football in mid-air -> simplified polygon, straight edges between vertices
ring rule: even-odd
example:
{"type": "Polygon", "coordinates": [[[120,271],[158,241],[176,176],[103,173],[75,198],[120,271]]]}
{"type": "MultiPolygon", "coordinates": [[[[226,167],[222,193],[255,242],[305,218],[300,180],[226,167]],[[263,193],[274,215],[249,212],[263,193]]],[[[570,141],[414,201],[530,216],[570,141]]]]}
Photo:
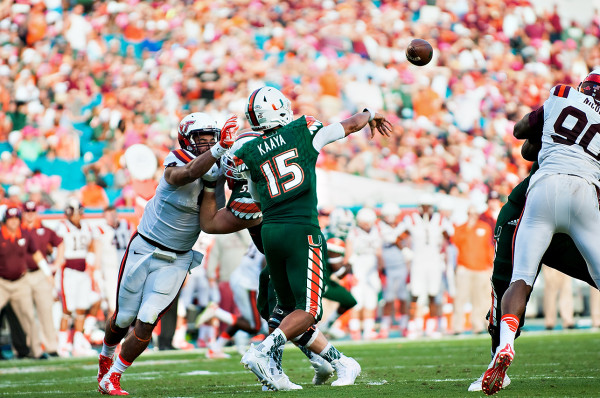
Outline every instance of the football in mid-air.
{"type": "Polygon", "coordinates": [[[406,56],[409,62],[413,64],[418,66],[422,66],[427,64],[431,61],[433,53],[433,49],[429,42],[425,40],[421,39],[413,39],[408,46],[406,50],[406,56]]]}

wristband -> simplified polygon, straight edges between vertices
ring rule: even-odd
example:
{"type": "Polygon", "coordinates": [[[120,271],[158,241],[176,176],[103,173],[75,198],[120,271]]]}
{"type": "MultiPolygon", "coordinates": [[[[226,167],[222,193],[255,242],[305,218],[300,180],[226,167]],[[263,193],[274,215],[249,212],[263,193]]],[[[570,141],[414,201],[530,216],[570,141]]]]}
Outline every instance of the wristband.
{"type": "Polygon", "coordinates": [[[207,192],[215,192],[215,188],[214,187],[210,187],[204,186],[204,191],[207,192]]]}
{"type": "Polygon", "coordinates": [[[370,116],[369,121],[370,122],[374,119],[375,115],[375,111],[371,110],[373,109],[368,108],[364,108],[363,111],[364,112],[369,112],[370,116]]]}
{"type": "Polygon", "coordinates": [[[214,158],[219,159],[225,154],[228,149],[221,146],[220,143],[217,142],[210,150],[211,153],[214,158]]]}
{"type": "Polygon", "coordinates": [[[52,274],[48,263],[44,258],[37,263],[39,269],[43,271],[45,275],[49,276],[53,275],[52,274]]]}

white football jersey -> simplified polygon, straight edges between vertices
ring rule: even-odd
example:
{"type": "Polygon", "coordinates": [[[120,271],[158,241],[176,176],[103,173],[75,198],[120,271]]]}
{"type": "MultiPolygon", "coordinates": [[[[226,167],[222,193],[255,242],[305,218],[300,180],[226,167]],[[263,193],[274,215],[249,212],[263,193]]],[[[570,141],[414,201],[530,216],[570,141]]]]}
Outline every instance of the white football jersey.
{"type": "Polygon", "coordinates": [[[398,226],[394,227],[380,220],[379,227],[383,241],[382,254],[383,263],[386,271],[399,270],[404,270],[406,266],[403,253],[396,243],[400,229],[398,226]]]}
{"type": "MultiPolygon", "coordinates": [[[[140,234],[168,248],[178,251],[187,251],[191,249],[198,238],[201,231],[199,223],[199,199],[203,188],[203,184],[200,178],[195,181],[183,186],[177,186],[168,184],[163,175],[160,180],[154,196],[147,204],[138,228],[140,234]]],[[[181,167],[193,160],[194,156],[190,152],[180,149],[169,153],[164,162],[165,167],[181,167]]],[[[219,169],[216,165],[210,170],[219,173],[219,169]]]]}
{"type": "Polygon", "coordinates": [[[98,240],[101,246],[101,257],[103,266],[117,266],[119,265],[124,254],[130,239],[133,233],[133,229],[127,220],[121,219],[116,229],[108,225],[97,226],[98,232],[98,240]]]}
{"type": "Polygon", "coordinates": [[[89,224],[82,220],[81,223],[81,228],[77,227],[68,220],[64,220],[60,222],[56,231],[57,235],[63,238],[64,248],[64,258],[68,260],[75,259],[85,259],[90,245],[95,236],[94,232],[89,224]]]}
{"type": "Polygon", "coordinates": [[[378,250],[382,245],[382,239],[378,228],[374,225],[369,232],[357,226],[351,229],[346,240],[351,243],[353,256],[376,255],[378,250]]]}
{"type": "Polygon", "coordinates": [[[420,253],[440,253],[444,239],[443,232],[445,232],[449,235],[453,235],[454,231],[454,227],[450,221],[437,212],[432,213],[431,218],[421,216],[419,213],[415,212],[406,216],[399,226],[399,234],[406,231],[410,233],[413,251],[417,254],[420,253]]]}
{"type": "Polygon", "coordinates": [[[542,146],[538,155],[539,169],[530,179],[529,190],[543,175],[554,174],[569,174],[579,176],[600,187],[600,104],[596,103],[592,97],[579,92],[574,88],[563,85],[557,85],[551,89],[551,94],[544,104],[544,119],[542,141],[542,146]]]}
{"type": "Polygon", "coordinates": [[[262,270],[265,257],[256,247],[253,242],[251,243],[246,253],[242,259],[239,265],[232,273],[229,280],[236,280],[236,284],[248,290],[258,290],[259,284],[259,275],[262,270]]]}

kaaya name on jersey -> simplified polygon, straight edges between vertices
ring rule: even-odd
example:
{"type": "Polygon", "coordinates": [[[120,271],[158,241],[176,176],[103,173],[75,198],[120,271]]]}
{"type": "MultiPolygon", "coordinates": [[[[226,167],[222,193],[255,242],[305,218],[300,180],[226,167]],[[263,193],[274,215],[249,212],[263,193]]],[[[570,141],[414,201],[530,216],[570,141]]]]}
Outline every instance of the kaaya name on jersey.
{"type": "Polygon", "coordinates": [[[262,143],[258,144],[257,148],[258,148],[260,155],[263,155],[270,150],[286,144],[282,136],[278,135],[276,135],[272,137],[263,137],[263,139],[265,139],[262,143]]]}

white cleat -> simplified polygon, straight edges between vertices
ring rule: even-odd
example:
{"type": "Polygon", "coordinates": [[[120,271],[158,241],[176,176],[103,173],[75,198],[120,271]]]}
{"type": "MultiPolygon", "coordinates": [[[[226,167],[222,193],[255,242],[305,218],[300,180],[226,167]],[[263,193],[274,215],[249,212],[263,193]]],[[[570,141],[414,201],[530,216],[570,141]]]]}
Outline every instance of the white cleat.
{"type": "Polygon", "coordinates": [[[338,386],[353,385],[356,379],[360,374],[361,368],[357,361],[350,357],[343,355],[340,359],[334,360],[331,364],[335,370],[337,374],[338,378],[330,385],[334,386],[338,386]]]}
{"type": "Polygon", "coordinates": [[[313,385],[321,385],[326,383],[332,376],[335,370],[328,362],[319,356],[315,356],[309,361],[315,370],[315,374],[312,381],[313,385]]]}
{"type": "Polygon", "coordinates": [[[270,368],[270,357],[255,348],[251,346],[241,359],[241,362],[245,368],[253,372],[257,377],[260,382],[270,390],[276,391],[281,389],[281,387],[285,387],[285,381],[280,377],[276,378],[274,377],[270,368]]]}
{"type": "MultiPolygon", "coordinates": [[[[475,392],[482,391],[482,382],[485,372],[481,374],[481,375],[478,379],[471,383],[471,384],[468,389],[469,392],[475,392]]],[[[505,374],[503,382],[502,388],[506,388],[511,382],[511,380],[508,375],[509,374],[505,374]]]]}

